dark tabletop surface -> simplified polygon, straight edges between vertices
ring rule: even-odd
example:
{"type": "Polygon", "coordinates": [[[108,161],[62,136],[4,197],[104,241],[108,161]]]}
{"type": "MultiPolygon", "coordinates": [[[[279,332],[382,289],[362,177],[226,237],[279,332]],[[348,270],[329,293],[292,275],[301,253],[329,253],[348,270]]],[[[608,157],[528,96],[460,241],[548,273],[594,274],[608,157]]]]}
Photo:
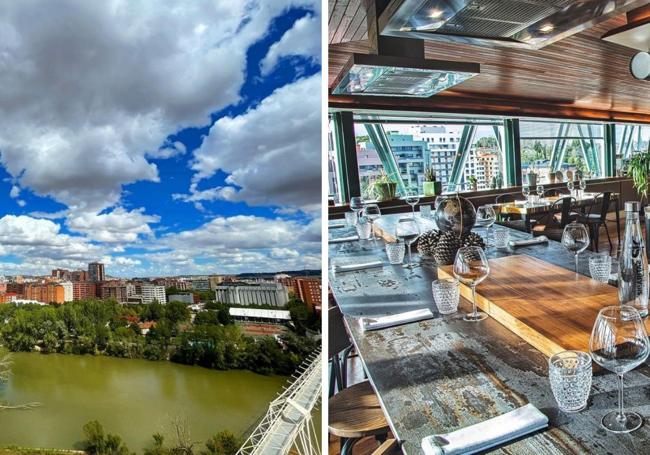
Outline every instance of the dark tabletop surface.
{"type": "MultiPolygon", "coordinates": [[[[420,442],[423,437],[436,433],[446,433],[503,413],[530,402],[550,418],[549,429],[518,440],[491,452],[518,454],[592,453],[631,454],[650,453],[650,420],[640,429],[628,435],[613,435],[600,427],[600,418],[617,405],[617,387],[614,374],[602,373],[594,377],[588,408],[582,412],[570,414],[559,411],[551,392],[547,374],[547,357],[491,318],[479,323],[462,322],[462,313],[469,309],[465,301],[457,314],[441,317],[437,312],[430,292],[430,283],[436,276],[436,265],[425,262],[413,272],[398,266],[386,265],[380,268],[351,272],[329,272],[331,289],[344,314],[347,328],[395,433],[405,453],[421,453],[420,442]],[[434,319],[367,333],[360,331],[358,316],[396,313],[424,307],[429,308],[437,315],[434,319]]],[[[383,240],[329,244],[330,265],[363,262],[372,259],[381,259],[387,264],[383,240]]],[[[650,416],[650,370],[644,366],[625,375],[626,405],[645,416],[650,416]]],[[[488,249],[488,257],[492,258],[524,253],[573,270],[573,257],[556,241],[545,244],[506,250],[488,249]]],[[[402,214],[385,216],[377,222],[389,233],[402,214]]],[[[579,271],[588,276],[588,258],[592,253],[587,251],[581,254],[579,271]]],[[[349,228],[329,229],[330,238],[349,236],[353,232],[349,228]]],[[[530,234],[511,230],[511,239],[530,238],[530,234]]],[[[423,220],[423,227],[432,226],[423,220]]]]}

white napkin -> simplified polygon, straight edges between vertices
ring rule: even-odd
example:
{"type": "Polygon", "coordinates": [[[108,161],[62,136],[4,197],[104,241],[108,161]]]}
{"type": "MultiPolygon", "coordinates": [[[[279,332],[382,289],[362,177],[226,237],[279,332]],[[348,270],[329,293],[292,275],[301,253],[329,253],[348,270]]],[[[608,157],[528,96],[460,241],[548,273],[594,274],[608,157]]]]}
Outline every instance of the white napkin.
{"type": "Polygon", "coordinates": [[[377,330],[423,320],[433,318],[433,313],[428,309],[420,309],[397,314],[373,318],[366,318],[364,317],[360,318],[361,327],[363,331],[377,330]]]}
{"type": "Polygon", "coordinates": [[[329,224],[328,227],[330,229],[343,228],[347,226],[345,223],[331,223],[333,224],[329,224]]]}
{"type": "Polygon", "coordinates": [[[512,240],[509,242],[509,246],[513,248],[524,246],[534,245],[548,242],[548,238],[546,236],[543,235],[529,239],[523,240],[518,240],[516,241],[512,240]]]}
{"type": "Polygon", "coordinates": [[[423,439],[421,445],[425,455],[441,455],[472,454],[498,446],[548,426],[548,418],[543,414],[531,403],[524,406],[494,418],[449,433],[429,436],[423,439]]]}
{"type": "Polygon", "coordinates": [[[379,267],[383,266],[383,261],[369,261],[371,262],[340,265],[334,265],[334,270],[338,272],[343,272],[361,270],[371,268],[379,267]]]}
{"type": "Polygon", "coordinates": [[[329,238],[328,243],[340,243],[354,241],[359,240],[358,234],[353,236],[343,237],[334,239],[330,239],[329,238]]]}

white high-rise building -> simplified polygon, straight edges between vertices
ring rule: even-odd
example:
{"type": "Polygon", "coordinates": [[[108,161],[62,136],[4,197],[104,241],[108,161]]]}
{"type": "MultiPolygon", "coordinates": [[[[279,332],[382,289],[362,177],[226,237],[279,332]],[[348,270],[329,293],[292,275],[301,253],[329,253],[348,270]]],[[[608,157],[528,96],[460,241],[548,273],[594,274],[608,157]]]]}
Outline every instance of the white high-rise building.
{"type": "Polygon", "coordinates": [[[146,304],[156,301],[163,304],[166,303],[166,298],[165,287],[146,283],[141,285],[142,302],[146,304]]]}
{"type": "Polygon", "coordinates": [[[64,291],[64,302],[71,302],[74,300],[73,293],[73,283],[68,281],[65,281],[58,284],[63,287],[64,291]]]}

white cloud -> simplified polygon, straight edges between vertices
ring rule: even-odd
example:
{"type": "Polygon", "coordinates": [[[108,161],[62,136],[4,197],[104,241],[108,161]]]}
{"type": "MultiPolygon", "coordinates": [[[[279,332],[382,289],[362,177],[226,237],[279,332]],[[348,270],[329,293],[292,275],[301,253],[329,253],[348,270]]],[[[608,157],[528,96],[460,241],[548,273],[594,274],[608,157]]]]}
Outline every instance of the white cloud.
{"type": "Polygon", "coordinates": [[[67,227],[72,231],[85,234],[90,239],[102,242],[134,242],[143,236],[151,236],[153,232],[149,225],[151,223],[158,223],[161,217],[144,214],[144,208],[128,211],[121,207],[118,207],[110,212],[101,214],[85,213],[69,217],[66,223],[67,227]]]}
{"type": "Polygon", "coordinates": [[[19,187],[15,185],[13,185],[10,191],[10,197],[12,198],[16,198],[20,195],[20,191],[21,191],[19,187]]]}
{"type": "Polygon", "coordinates": [[[309,58],[314,61],[319,61],[321,53],[321,22],[319,16],[308,15],[299,19],[294,23],[293,27],[286,32],[278,42],[274,43],[261,63],[261,70],[263,75],[269,74],[273,69],[281,58],[292,56],[301,56],[309,58]]]}
{"type": "Polygon", "coordinates": [[[190,194],[178,197],[190,201],[221,199],[232,201],[244,201],[253,205],[275,205],[283,207],[298,207],[308,210],[316,210],[321,202],[321,176],[320,153],[321,116],[320,75],[315,75],[284,86],[262,101],[260,105],[237,117],[224,117],[216,121],[201,146],[195,150],[193,168],[196,172],[190,194]],[[198,182],[211,176],[220,169],[229,174],[225,187],[198,189],[198,182]]]}

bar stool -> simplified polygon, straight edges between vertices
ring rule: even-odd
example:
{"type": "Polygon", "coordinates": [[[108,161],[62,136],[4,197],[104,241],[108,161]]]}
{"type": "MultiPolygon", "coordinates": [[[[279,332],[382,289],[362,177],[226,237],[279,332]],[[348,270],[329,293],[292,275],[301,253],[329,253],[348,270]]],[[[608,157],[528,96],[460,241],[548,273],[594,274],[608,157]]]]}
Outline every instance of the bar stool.
{"type": "Polygon", "coordinates": [[[329,418],[328,427],[328,433],[341,439],[341,455],[347,455],[352,453],[353,446],[362,438],[373,437],[380,442],[384,442],[389,432],[389,427],[373,388],[367,380],[347,387],[347,359],[352,347],[348,339],[339,307],[335,305],[328,310],[329,333],[328,354],[330,358],[330,397],[328,401],[329,418]]]}

